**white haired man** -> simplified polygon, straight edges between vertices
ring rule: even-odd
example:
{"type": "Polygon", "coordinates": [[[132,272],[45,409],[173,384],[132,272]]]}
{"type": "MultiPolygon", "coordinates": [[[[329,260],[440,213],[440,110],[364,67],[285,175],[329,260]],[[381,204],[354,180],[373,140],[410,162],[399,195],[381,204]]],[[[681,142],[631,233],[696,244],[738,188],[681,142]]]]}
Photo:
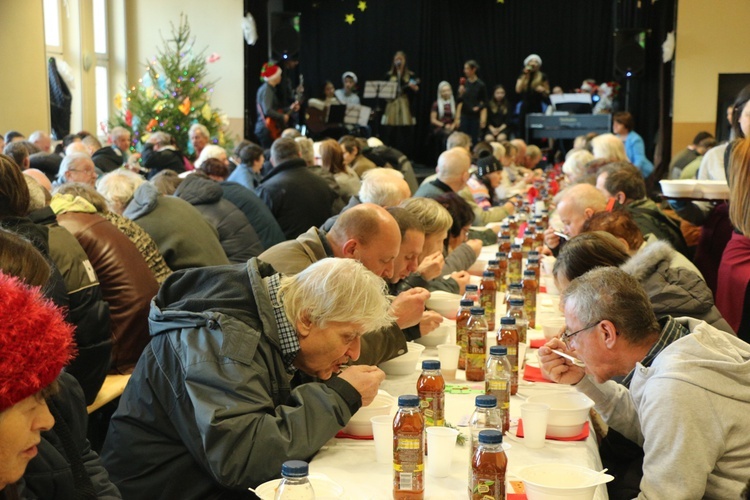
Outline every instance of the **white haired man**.
{"type": "Polygon", "coordinates": [[[750,476],[750,420],[746,417],[750,402],[750,346],[736,337],[695,319],[663,317],[657,321],[648,298],[637,280],[618,268],[609,267],[595,269],[573,280],[562,296],[561,303],[567,328],[561,338],[552,340],[538,351],[543,370],[554,382],[572,385],[595,402],[595,408],[610,427],[643,448],[642,480],[629,498],[722,498],[739,498],[750,476]],[[582,368],[557,355],[552,348],[571,352],[585,364],[582,368]],[[612,381],[616,377],[624,377],[622,385],[612,381]]]}
{"type": "Polygon", "coordinates": [[[150,316],[152,339],[133,373],[111,422],[101,458],[125,498],[148,494],[152,498],[199,499],[235,495],[279,475],[282,463],[289,459],[307,460],[344,427],[356,410],[372,401],[385,374],[374,366],[351,366],[342,372],[340,368],[359,357],[361,334],[387,326],[391,320],[384,282],[353,259],[323,259],[293,277],[283,277],[254,258],[245,264],[192,270],[174,274],[155,297],[150,316]]]}
{"type": "Polygon", "coordinates": [[[97,179],[97,174],[94,162],[90,156],[84,153],[74,153],[65,156],[62,160],[55,185],[60,185],[69,182],[80,182],[94,187],[97,179]]]}
{"type": "Polygon", "coordinates": [[[130,131],[123,127],[113,127],[109,135],[111,145],[97,150],[93,153],[92,158],[96,166],[104,173],[110,172],[126,164],[130,155],[130,149],[131,135],[130,131]]]}
{"type": "Polygon", "coordinates": [[[29,141],[38,147],[41,152],[46,153],[50,153],[51,147],[51,141],[50,137],[45,131],[37,130],[32,133],[29,137],[29,141]]]}

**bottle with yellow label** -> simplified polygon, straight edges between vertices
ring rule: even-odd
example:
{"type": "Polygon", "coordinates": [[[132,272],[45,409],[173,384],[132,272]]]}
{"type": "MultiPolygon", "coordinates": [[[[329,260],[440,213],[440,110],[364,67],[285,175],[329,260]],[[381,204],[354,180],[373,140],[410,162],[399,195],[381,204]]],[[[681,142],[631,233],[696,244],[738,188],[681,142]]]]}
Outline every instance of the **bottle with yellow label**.
{"type": "Polygon", "coordinates": [[[394,418],[393,427],[393,465],[394,469],[393,484],[393,500],[423,500],[424,496],[424,421],[419,406],[419,397],[415,395],[403,395],[398,398],[399,409],[394,418]]]}

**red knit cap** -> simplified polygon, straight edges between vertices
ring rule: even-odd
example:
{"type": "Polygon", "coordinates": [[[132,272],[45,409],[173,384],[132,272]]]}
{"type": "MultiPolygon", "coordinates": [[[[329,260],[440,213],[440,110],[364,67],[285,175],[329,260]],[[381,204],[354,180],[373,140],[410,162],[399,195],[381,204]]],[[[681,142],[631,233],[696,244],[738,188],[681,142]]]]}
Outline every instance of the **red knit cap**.
{"type": "Polygon", "coordinates": [[[52,383],[75,353],[75,349],[72,336],[74,327],[65,322],[61,311],[50,301],[44,298],[39,288],[26,286],[19,278],[6,275],[0,272],[0,412],[38,392],[52,383]]]}
{"type": "Polygon", "coordinates": [[[260,74],[262,78],[268,79],[274,76],[280,69],[278,65],[270,62],[266,62],[262,67],[260,74]]]}

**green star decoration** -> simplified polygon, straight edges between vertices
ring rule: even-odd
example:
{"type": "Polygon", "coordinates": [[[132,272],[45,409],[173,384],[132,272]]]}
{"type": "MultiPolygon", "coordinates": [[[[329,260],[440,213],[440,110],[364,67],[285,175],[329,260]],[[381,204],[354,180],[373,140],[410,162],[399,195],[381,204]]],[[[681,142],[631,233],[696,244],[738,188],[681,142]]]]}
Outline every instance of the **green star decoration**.
{"type": "Polygon", "coordinates": [[[367,9],[367,5],[366,1],[359,1],[358,6],[357,8],[363,12],[367,9]]]}
{"type": "Polygon", "coordinates": [[[345,22],[349,24],[350,25],[352,25],[355,20],[354,14],[346,14],[345,18],[345,22]]]}

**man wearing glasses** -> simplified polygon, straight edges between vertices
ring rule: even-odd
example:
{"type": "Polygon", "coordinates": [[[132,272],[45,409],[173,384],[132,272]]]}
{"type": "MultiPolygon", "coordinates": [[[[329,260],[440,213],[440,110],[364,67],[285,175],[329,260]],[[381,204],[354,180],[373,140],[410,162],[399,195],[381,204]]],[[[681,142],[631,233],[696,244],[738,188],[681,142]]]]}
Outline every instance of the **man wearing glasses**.
{"type": "Polygon", "coordinates": [[[539,350],[543,371],[555,382],[573,385],[596,403],[595,408],[611,428],[644,448],[644,457],[638,498],[663,498],[667,491],[670,498],[738,498],[750,475],[750,419],[746,417],[750,407],[750,345],[733,336],[693,319],[664,317],[657,321],[646,294],[636,280],[616,267],[595,269],[572,281],[561,298],[567,329],[560,339],[554,339],[539,350]],[[554,353],[553,348],[572,353],[584,363],[584,369],[554,353]],[[621,385],[611,379],[625,376],[621,385]]]}

